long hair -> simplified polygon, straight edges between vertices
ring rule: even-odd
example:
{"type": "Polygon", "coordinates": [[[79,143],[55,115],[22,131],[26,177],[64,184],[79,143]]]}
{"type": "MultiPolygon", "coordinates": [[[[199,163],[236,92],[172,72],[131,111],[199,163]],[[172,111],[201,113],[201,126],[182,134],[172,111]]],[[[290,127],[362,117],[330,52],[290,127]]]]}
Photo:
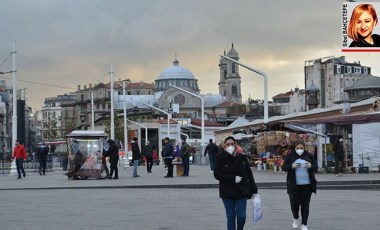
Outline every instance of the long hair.
{"type": "Polygon", "coordinates": [[[356,42],[359,41],[359,35],[357,31],[357,22],[362,14],[365,12],[368,12],[372,17],[375,23],[376,22],[378,21],[376,11],[372,5],[370,4],[359,4],[359,5],[355,7],[352,13],[350,21],[348,27],[348,36],[356,42]]]}

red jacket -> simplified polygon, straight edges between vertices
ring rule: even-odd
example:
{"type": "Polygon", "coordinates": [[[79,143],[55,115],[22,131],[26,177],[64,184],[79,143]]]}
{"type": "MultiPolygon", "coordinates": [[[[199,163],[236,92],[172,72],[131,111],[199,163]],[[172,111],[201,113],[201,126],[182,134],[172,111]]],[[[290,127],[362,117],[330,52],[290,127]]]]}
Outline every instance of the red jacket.
{"type": "Polygon", "coordinates": [[[25,149],[23,145],[19,144],[19,145],[14,147],[14,150],[12,159],[14,158],[19,159],[23,158],[23,159],[27,160],[26,150],[25,149]]]}

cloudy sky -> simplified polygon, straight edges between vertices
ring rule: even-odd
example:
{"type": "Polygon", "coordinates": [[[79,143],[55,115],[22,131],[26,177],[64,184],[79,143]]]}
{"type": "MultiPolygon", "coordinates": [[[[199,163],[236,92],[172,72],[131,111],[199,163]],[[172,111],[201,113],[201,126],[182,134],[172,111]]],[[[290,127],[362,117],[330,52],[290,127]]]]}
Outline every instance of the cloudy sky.
{"type": "MultiPolygon", "coordinates": [[[[0,0],[0,65],[0,71],[4,72],[12,69],[12,58],[4,61],[12,50],[12,42],[16,40],[17,58],[17,88],[28,88],[28,104],[36,109],[41,109],[45,97],[51,97],[75,90],[77,86],[97,82],[110,71],[110,63],[114,65],[116,79],[130,78],[134,82],[153,82],[165,68],[171,66],[176,52],[181,65],[189,69],[196,76],[202,93],[218,93],[219,69],[218,65],[221,54],[230,47],[232,42],[239,53],[241,62],[266,72],[269,77],[269,97],[288,91],[297,86],[304,89],[304,61],[329,56],[338,56],[345,55],[349,63],[360,60],[362,65],[371,66],[373,75],[380,76],[380,53],[342,53],[340,45],[341,39],[341,30],[342,0],[286,0],[241,0],[237,1],[221,0],[75,0],[0,0]]],[[[263,81],[260,76],[241,68],[243,102],[249,95],[254,99],[263,98],[263,81]]],[[[12,75],[0,75],[10,85],[12,75]]],[[[103,78],[104,83],[110,79],[103,78]]]]}

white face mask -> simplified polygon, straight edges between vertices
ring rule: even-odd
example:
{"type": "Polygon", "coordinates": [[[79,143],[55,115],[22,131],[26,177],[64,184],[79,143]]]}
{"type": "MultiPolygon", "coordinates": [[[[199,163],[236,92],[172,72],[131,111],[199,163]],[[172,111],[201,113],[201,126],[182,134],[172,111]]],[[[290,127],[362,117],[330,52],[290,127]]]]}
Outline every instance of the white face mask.
{"type": "Polygon", "coordinates": [[[303,154],[304,150],[305,149],[298,149],[297,148],[296,153],[300,156],[303,154]]]}
{"type": "Polygon", "coordinates": [[[235,146],[232,145],[230,146],[226,148],[225,147],[225,151],[226,151],[230,154],[232,155],[233,154],[235,150],[235,146]]]}

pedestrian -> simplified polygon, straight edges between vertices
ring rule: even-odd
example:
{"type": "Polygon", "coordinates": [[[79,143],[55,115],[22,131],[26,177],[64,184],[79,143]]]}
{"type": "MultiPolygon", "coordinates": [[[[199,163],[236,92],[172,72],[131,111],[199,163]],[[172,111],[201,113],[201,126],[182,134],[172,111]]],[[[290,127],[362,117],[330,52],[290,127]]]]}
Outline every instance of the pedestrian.
{"type": "Polygon", "coordinates": [[[216,157],[215,162],[214,175],[215,179],[219,180],[219,195],[223,202],[225,209],[227,220],[227,230],[242,230],[244,227],[246,219],[246,213],[247,199],[253,198],[257,194],[258,190],[251,170],[249,164],[247,156],[243,152],[241,148],[236,145],[235,139],[231,136],[228,136],[225,140],[216,157]]]}
{"type": "Polygon", "coordinates": [[[110,139],[106,142],[109,144],[109,149],[107,150],[107,154],[109,157],[110,169],[110,173],[108,177],[108,179],[119,179],[118,176],[118,169],[119,153],[118,148],[114,140],[110,139]],[[114,172],[116,172],[115,173],[114,177],[112,177],[114,172]]]}
{"type": "Polygon", "coordinates": [[[212,174],[214,171],[215,159],[216,155],[218,152],[218,148],[216,144],[215,143],[214,144],[212,139],[209,139],[209,143],[206,147],[204,154],[205,157],[207,153],[209,155],[209,159],[211,172],[212,174]]]}
{"type": "Polygon", "coordinates": [[[146,145],[143,150],[143,154],[146,159],[146,163],[147,171],[148,173],[152,173],[153,159],[153,153],[154,149],[150,142],[148,141],[147,140],[146,145]]]}
{"type": "Polygon", "coordinates": [[[338,140],[334,143],[333,147],[335,162],[335,176],[342,176],[343,169],[345,168],[344,151],[343,139],[342,136],[338,136],[338,140]]]}
{"type": "Polygon", "coordinates": [[[20,142],[21,141],[17,140],[15,141],[15,145],[12,156],[12,160],[15,159],[16,159],[16,164],[18,175],[17,179],[21,179],[21,171],[24,178],[26,175],[23,166],[23,161],[26,160],[27,160],[27,156],[26,151],[24,147],[20,142]]]}
{"type": "Polygon", "coordinates": [[[189,167],[190,169],[189,160],[191,152],[191,146],[186,142],[186,138],[182,138],[182,140],[181,151],[180,149],[182,163],[184,167],[184,173],[180,176],[189,176],[189,167]]]}
{"type": "Polygon", "coordinates": [[[48,147],[45,143],[46,142],[42,142],[37,150],[38,157],[39,161],[39,174],[41,175],[45,175],[47,161],[47,157],[49,152],[49,148],[48,147]]]}
{"type": "Polygon", "coordinates": [[[174,148],[172,144],[169,140],[169,137],[166,137],[164,140],[165,148],[163,152],[162,158],[163,156],[165,159],[165,161],[168,171],[166,176],[163,177],[168,178],[174,177],[173,176],[173,163],[172,165],[173,158],[174,148]]]}
{"type": "Polygon", "coordinates": [[[308,230],[307,226],[307,222],[309,214],[309,209],[312,192],[316,193],[316,187],[317,181],[316,181],[314,172],[318,169],[316,162],[312,154],[305,150],[305,144],[302,142],[296,142],[294,150],[286,156],[282,168],[283,171],[287,172],[287,192],[289,195],[290,203],[293,216],[293,228],[298,228],[299,224],[299,209],[301,205],[301,217],[302,215],[301,228],[303,230],[308,230]]]}
{"type": "Polygon", "coordinates": [[[137,144],[138,138],[136,137],[135,136],[131,142],[132,154],[132,159],[134,168],[133,173],[133,177],[141,177],[137,174],[137,170],[139,163],[139,162],[142,158],[140,149],[138,143],[137,144]]]}

